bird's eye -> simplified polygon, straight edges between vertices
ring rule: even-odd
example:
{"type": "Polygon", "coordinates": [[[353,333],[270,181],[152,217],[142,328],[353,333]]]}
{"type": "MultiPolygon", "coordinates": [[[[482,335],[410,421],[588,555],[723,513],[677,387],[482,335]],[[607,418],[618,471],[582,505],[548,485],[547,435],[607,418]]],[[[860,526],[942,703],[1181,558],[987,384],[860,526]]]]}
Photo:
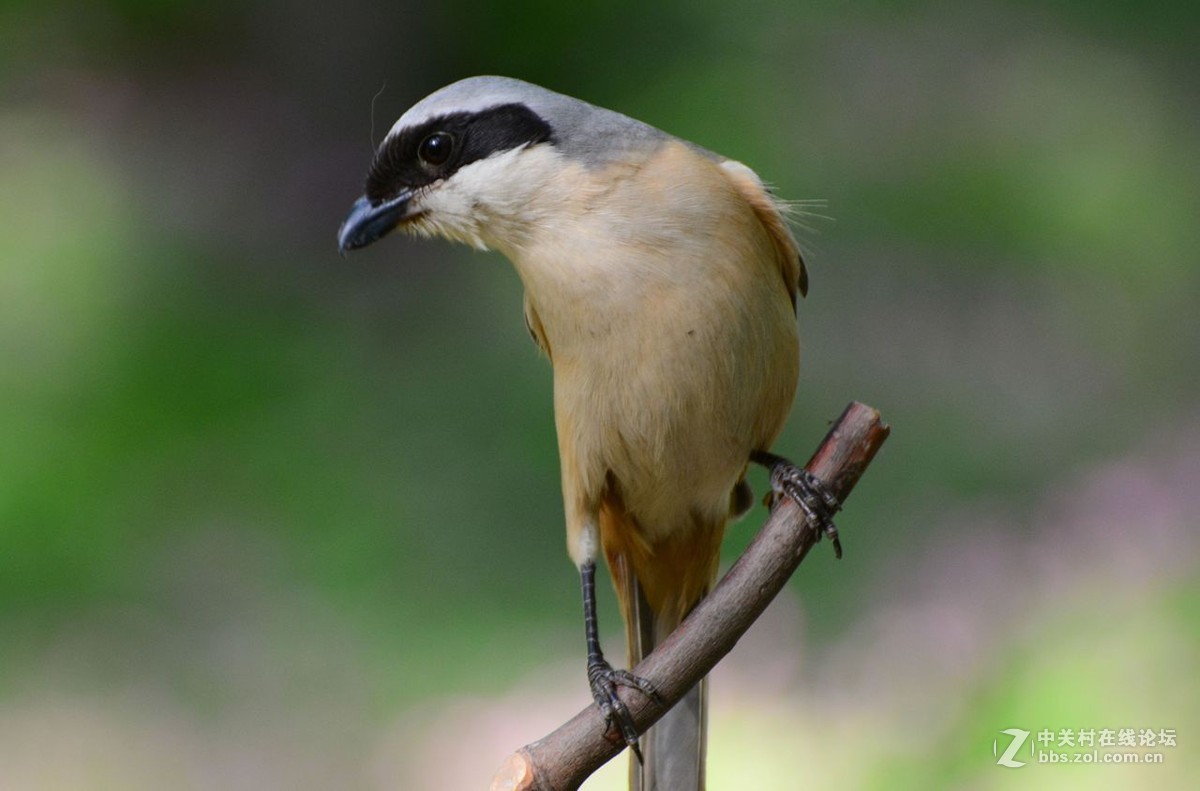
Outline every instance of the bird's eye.
{"type": "Polygon", "coordinates": [[[424,164],[437,167],[443,164],[449,159],[453,149],[454,139],[451,135],[445,132],[436,132],[426,137],[420,144],[418,150],[418,157],[424,164]]]}

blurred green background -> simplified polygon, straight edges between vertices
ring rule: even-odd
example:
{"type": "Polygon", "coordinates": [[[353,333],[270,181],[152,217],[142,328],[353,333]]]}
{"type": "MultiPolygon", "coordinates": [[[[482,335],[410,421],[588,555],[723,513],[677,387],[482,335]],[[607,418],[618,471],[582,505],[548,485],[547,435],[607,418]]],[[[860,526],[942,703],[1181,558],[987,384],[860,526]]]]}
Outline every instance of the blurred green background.
{"type": "MultiPolygon", "coordinates": [[[[1196,3],[1022,2],[907,3],[341,2],[322,10],[272,2],[3,2],[0,18],[0,789],[482,789],[505,755],[587,703],[577,580],[564,548],[548,367],[525,337],[517,278],[499,255],[395,238],[345,260],[335,253],[334,232],[361,188],[373,145],[408,105],[445,83],[476,73],[511,74],[624,112],[752,165],[786,198],[826,200],[804,221],[812,287],[799,315],[806,346],[802,388],[780,451],[804,459],[849,399],[879,407],[895,430],[839,520],[848,558],[817,552],[714,676],[710,773],[714,789],[1186,788],[1200,770],[1200,539],[1200,319],[1200,141],[1196,3]],[[996,766],[1006,729],[1175,729],[1162,766],[996,766]]],[[[764,517],[761,507],[730,531],[725,560],[734,558],[764,517]]],[[[600,612],[610,654],[622,655],[616,611],[606,588],[600,612]]],[[[622,757],[585,787],[621,788],[622,757]]]]}

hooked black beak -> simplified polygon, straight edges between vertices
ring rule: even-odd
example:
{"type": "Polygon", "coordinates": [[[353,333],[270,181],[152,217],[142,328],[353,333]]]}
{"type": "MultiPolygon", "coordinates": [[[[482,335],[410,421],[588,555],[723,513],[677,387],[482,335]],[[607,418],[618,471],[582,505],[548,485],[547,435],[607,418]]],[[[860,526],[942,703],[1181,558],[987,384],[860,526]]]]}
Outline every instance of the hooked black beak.
{"type": "Polygon", "coordinates": [[[345,253],[352,250],[364,247],[382,238],[408,217],[408,205],[414,193],[410,190],[404,190],[394,198],[377,204],[372,204],[365,196],[358,199],[340,228],[338,234],[338,244],[340,252],[345,253]]]}

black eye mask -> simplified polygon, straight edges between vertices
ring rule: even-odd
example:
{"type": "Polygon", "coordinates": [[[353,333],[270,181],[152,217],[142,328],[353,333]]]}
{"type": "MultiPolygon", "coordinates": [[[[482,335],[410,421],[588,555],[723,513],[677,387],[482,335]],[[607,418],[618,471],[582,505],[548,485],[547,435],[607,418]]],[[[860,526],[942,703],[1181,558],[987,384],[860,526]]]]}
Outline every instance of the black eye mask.
{"type": "Polygon", "coordinates": [[[446,178],[468,164],[521,146],[553,141],[552,129],[547,122],[522,103],[510,103],[471,113],[454,113],[433,118],[390,137],[378,149],[369,171],[364,192],[370,204],[377,205],[407,190],[415,190],[446,178]]]}

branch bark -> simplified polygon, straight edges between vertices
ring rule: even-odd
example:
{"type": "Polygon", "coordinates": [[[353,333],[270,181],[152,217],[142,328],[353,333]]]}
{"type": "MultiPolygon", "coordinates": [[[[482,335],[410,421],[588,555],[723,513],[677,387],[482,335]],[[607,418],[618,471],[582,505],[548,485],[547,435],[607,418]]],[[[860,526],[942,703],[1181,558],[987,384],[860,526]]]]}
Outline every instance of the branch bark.
{"type": "MultiPolygon", "coordinates": [[[[769,604],[820,537],[820,531],[811,524],[793,501],[783,498],[752,542],[713,590],[657,649],[631,670],[652,682],[662,698],[661,704],[623,686],[618,692],[631,713],[639,734],[643,733],[724,657],[769,604]]],[[[587,777],[626,747],[618,734],[606,732],[606,724],[596,705],[590,705],[544,738],[526,745],[507,759],[492,780],[491,791],[565,791],[578,788],[587,777]]],[[[840,503],[845,500],[891,430],[875,409],[853,401],[838,419],[805,467],[827,485],[840,503]]]]}

